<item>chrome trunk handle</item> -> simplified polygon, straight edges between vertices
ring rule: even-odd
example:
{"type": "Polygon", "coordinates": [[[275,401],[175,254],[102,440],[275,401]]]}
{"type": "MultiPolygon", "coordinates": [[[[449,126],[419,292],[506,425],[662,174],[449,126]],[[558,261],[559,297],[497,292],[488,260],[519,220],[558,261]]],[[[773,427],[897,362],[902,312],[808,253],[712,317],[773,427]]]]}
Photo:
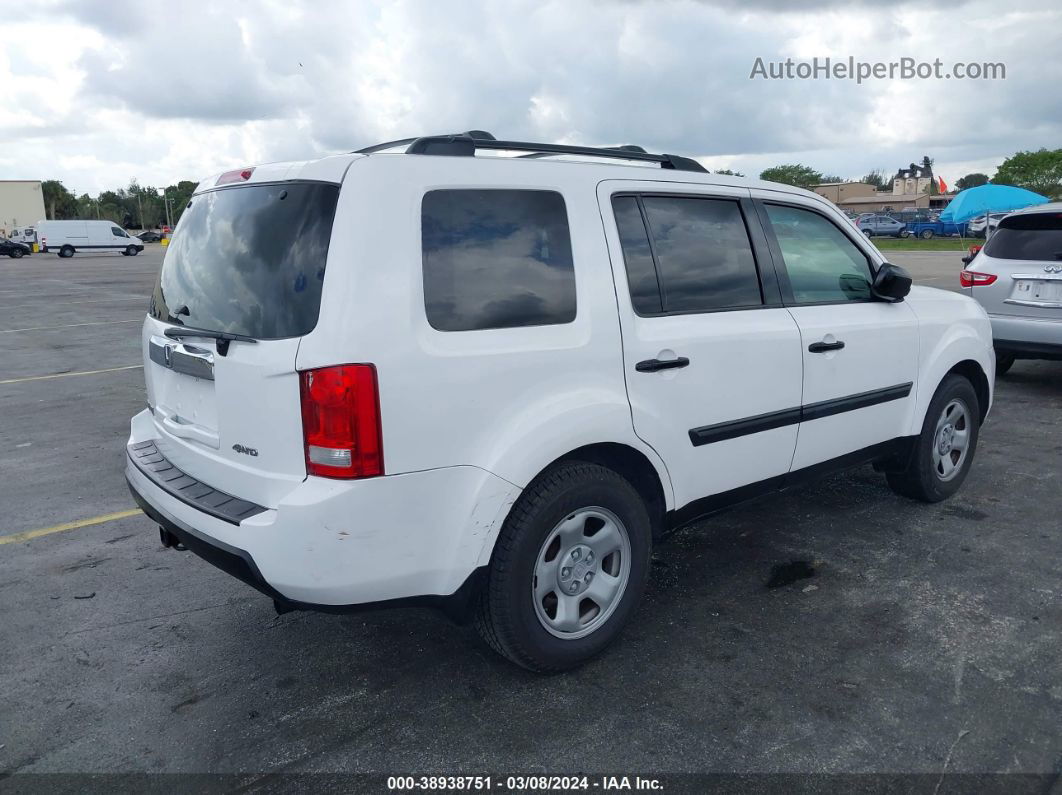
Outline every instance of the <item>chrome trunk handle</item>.
{"type": "Polygon", "coordinates": [[[149,342],[149,358],[154,362],[171,370],[207,380],[214,380],[214,353],[207,349],[157,336],[152,336],[149,342]]]}

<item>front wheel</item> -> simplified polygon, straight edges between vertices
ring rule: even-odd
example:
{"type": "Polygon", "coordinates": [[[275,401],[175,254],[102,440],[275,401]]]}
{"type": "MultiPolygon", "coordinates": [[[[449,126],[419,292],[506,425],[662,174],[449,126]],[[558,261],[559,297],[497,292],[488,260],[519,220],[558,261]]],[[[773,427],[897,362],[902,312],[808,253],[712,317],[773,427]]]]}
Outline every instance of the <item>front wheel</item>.
{"type": "Polygon", "coordinates": [[[915,447],[904,470],[887,474],[888,485],[900,495],[930,503],[942,501],[957,492],[967,476],[975,454],[979,434],[980,416],[979,402],[972,384],[963,376],[951,374],[942,381],[928,408],[921,433],[915,440],[915,447]]]}
{"type": "Polygon", "coordinates": [[[130,245],[125,249],[124,253],[128,256],[136,256],[139,250],[136,246],[130,245]]]}
{"type": "Polygon", "coordinates": [[[639,603],[648,573],[651,544],[650,520],[645,504],[628,480],[606,467],[582,461],[566,461],[541,474],[526,488],[512,509],[497,540],[485,584],[481,592],[476,623],[481,635],[493,649],[517,664],[536,672],[556,672],[579,666],[603,650],[617,638],[639,603]]]}

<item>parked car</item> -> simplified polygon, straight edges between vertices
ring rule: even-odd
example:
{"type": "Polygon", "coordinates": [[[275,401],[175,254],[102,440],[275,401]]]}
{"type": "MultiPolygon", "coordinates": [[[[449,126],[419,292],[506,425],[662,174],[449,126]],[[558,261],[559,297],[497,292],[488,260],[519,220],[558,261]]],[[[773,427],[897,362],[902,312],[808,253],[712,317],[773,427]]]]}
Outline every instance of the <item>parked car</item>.
{"type": "Polygon", "coordinates": [[[988,215],[987,223],[984,215],[975,217],[967,223],[967,228],[970,236],[982,238],[986,237],[986,222],[989,235],[995,231],[999,223],[1008,213],[993,213],[988,215]]]}
{"type": "Polygon", "coordinates": [[[14,241],[6,237],[0,236],[0,255],[5,255],[17,259],[22,257],[31,253],[32,249],[29,245],[19,242],[14,241]]]}
{"type": "Polygon", "coordinates": [[[127,256],[134,256],[145,248],[139,238],[132,236],[112,221],[102,220],[60,220],[56,221],[39,221],[36,227],[41,252],[55,252],[61,257],[71,257],[76,251],[115,251],[127,256]]]}
{"type": "Polygon", "coordinates": [[[916,237],[924,239],[929,239],[939,236],[961,236],[966,234],[966,225],[949,222],[945,222],[938,220],[926,220],[909,222],[901,233],[901,237],[916,237]]]}
{"type": "Polygon", "coordinates": [[[272,164],[223,173],[200,184],[180,220],[156,283],[142,333],[148,408],[132,418],[125,473],[136,501],[158,526],[164,546],[183,545],[272,598],[277,609],[358,610],[370,605],[431,604],[475,620],[486,641],[505,657],[538,672],[572,668],[604,649],[632,617],[649,576],[651,548],[665,533],[729,505],[849,466],[873,461],[897,493],[932,503],[956,493],[968,473],[992,396],[994,369],[989,321],[979,305],[955,293],[915,286],[901,268],[887,263],[828,200],[795,187],[709,174],[695,161],[675,155],[499,141],[479,133],[420,138],[300,164],[272,164]],[[534,158],[475,156],[496,150],[536,154],[534,158]]]}
{"type": "Polygon", "coordinates": [[[883,236],[900,237],[904,231],[905,225],[901,222],[886,215],[878,214],[858,219],[857,225],[860,231],[868,237],[875,236],[883,236]]]}
{"type": "Polygon", "coordinates": [[[162,237],[160,233],[149,230],[138,232],[137,237],[142,243],[152,243],[159,242],[162,237]]]}
{"type": "Polygon", "coordinates": [[[991,318],[998,373],[1006,373],[1017,359],[1047,359],[1062,360],[1062,203],[1051,203],[1028,208],[1004,216],[983,247],[970,257],[963,258],[967,265],[961,273],[961,287],[985,308],[991,318]]]}

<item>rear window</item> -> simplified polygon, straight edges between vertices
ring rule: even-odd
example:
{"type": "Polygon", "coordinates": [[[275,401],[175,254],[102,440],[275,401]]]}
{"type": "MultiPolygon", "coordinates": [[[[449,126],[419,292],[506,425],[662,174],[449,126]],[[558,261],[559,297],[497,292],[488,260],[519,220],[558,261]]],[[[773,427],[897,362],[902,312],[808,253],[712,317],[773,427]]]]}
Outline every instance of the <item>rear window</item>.
{"type": "Polygon", "coordinates": [[[150,303],[150,315],[160,320],[191,327],[242,334],[265,340],[299,336],[309,333],[317,323],[328,247],[339,191],[338,185],[319,183],[286,183],[218,189],[194,196],[185,211],[170,244],[150,303]]]}
{"type": "Polygon", "coordinates": [[[1062,260],[1062,213],[1031,213],[1014,216],[1002,222],[992,234],[984,249],[986,254],[994,258],[1020,260],[1057,261],[1062,260]]]}

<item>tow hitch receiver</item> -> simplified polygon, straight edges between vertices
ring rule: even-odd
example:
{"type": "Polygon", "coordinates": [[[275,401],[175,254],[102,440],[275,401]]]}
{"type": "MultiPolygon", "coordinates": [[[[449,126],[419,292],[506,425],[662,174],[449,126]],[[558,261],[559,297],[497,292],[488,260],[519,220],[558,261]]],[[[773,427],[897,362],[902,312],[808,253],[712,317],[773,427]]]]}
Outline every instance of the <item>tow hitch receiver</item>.
{"type": "Polygon", "coordinates": [[[161,543],[164,548],[171,548],[180,551],[186,551],[187,547],[181,543],[180,539],[175,535],[161,526],[159,526],[160,539],[161,543]]]}

